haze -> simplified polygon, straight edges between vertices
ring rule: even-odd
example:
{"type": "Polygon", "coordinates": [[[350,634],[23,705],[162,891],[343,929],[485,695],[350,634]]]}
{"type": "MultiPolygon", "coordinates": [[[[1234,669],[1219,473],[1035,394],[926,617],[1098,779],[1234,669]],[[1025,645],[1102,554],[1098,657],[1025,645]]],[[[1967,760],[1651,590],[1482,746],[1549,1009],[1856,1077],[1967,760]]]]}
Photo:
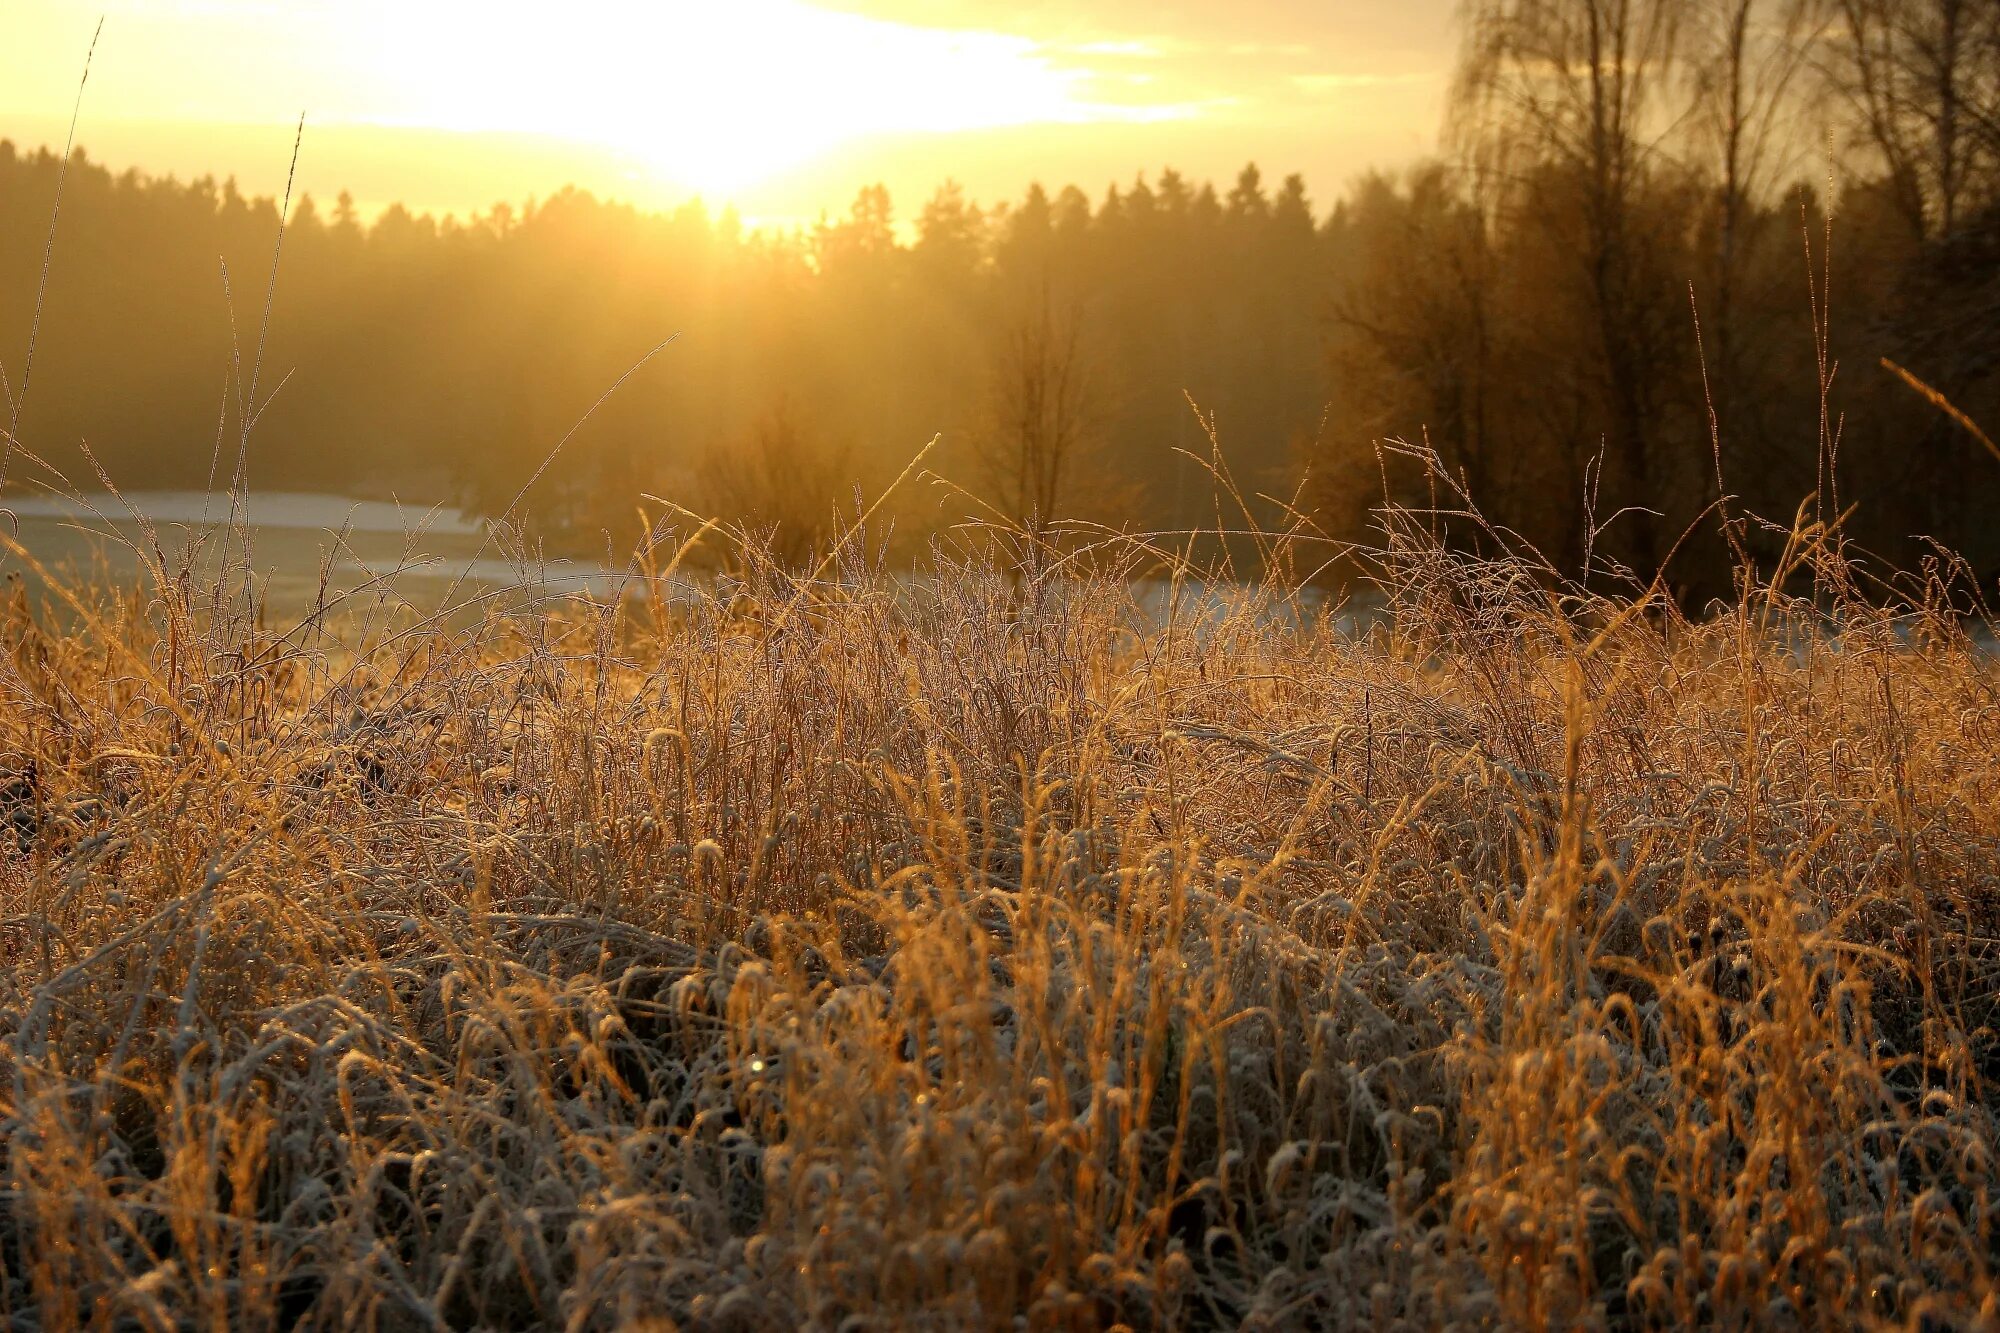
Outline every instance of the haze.
{"type": "Polygon", "coordinates": [[[1271,0],[1227,7],[1115,2],[1082,5],[885,1],[733,0],[729,5],[583,0],[551,19],[545,6],[397,0],[166,0],[101,3],[31,0],[0,17],[0,116],[17,142],[60,142],[93,27],[105,17],[81,138],[97,159],[179,174],[234,174],[247,192],[281,188],[293,123],[302,111],[310,129],[300,185],[324,195],[348,188],[368,213],[390,202],[459,214],[571,184],[652,207],[697,195],[761,221],[802,222],[845,207],[858,180],[881,180],[898,199],[916,200],[949,175],[977,198],[1011,196],[1033,178],[1100,183],[1129,178],[1141,163],[1224,177],[1250,154],[1334,188],[1365,167],[1410,161],[1433,141],[1452,48],[1449,0],[1392,5],[1271,0]]]}

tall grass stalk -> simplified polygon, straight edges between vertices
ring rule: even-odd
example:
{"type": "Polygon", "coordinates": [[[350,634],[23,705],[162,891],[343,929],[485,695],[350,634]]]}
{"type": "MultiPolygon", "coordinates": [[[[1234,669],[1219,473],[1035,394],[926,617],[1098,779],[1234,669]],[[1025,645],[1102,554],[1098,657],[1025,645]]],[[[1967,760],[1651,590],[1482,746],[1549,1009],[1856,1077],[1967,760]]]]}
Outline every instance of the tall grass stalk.
{"type": "Polygon", "coordinates": [[[17,590],[0,618],[0,1311],[22,1327],[309,1327],[1100,1328],[1987,1326],[1994,1323],[2000,681],[1936,578],[1893,605],[1859,599],[1829,530],[1801,523],[1782,569],[1706,620],[1565,585],[1531,559],[1447,551],[1435,515],[1389,512],[1370,565],[1386,610],[1358,632],[1282,578],[1300,563],[1270,538],[1265,585],[1162,613],[1130,575],[1159,549],[1018,567],[943,555],[929,580],[893,580],[847,539],[807,578],[750,558],[710,595],[668,581],[685,545],[662,526],[633,565],[649,596],[487,615],[463,630],[319,611],[292,633],[216,608],[163,554],[138,592],[72,587],[56,616],[17,590]]]}

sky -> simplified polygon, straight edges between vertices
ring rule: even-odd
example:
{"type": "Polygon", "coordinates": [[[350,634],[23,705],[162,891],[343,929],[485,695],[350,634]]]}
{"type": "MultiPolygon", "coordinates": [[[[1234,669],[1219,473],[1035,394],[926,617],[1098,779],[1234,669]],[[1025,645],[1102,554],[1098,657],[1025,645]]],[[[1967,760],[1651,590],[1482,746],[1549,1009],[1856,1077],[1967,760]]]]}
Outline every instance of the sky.
{"type": "Polygon", "coordinates": [[[463,213],[576,185],[655,208],[698,196],[763,223],[788,225],[843,211],[861,184],[886,182],[905,218],[947,177],[982,201],[1017,197],[1030,181],[1101,188],[1165,166],[1222,182],[1253,159],[1272,177],[1301,170],[1321,200],[1366,168],[1405,164],[1433,144],[1455,42],[1449,0],[589,0],[0,0],[0,138],[61,146],[93,31],[103,19],[76,138],[98,161],[181,175],[235,175],[246,190],[273,194],[283,187],[298,116],[307,117],[298,186],[325,199],[348,189],[367,211],[397,200],[420,210],[463,213]]]}

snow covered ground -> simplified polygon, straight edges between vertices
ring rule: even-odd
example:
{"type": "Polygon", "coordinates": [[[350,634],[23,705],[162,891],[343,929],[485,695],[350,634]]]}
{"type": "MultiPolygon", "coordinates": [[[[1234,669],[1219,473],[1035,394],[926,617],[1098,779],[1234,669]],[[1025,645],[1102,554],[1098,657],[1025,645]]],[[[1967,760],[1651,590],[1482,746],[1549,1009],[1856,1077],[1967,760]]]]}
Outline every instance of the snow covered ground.
{"type": "MultiPolygon", "coordinates": [[[[323,586],[333,594],[362,590],[343,604],[352,607],[390,600],[422,614],[498,592],[516,600],[581,592],[608,595],[621,574],[589,561],[516,559],[500,540],[488,540],[483,522],[448,507],[357,500],[337,495],[288,492],[252,493],[239,511],[247,521],[233,530],[228,496],[176,490],[76,496],[24,495],[0,500],[0,532],[10,536],[53,577],[73,583],[127,585],[138,581],[156,549],[172,571],[185,565],[195,580],[215,580],[228,560],[232,591],[241,591],[243,568],[250,569],[270,615],[301,615],[315,604],[323,586]]],[[[11,551],[0,552],[0,572],[36,580],[31,563],[11,551]]]]}

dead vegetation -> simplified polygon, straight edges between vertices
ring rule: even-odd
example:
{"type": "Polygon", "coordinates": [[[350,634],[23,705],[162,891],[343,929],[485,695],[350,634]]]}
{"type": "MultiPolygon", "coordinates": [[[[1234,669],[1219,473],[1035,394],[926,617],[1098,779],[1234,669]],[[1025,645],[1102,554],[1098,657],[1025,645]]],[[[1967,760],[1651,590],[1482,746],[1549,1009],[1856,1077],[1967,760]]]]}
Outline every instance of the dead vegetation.
{"type": "Polygon", "coordinates": [[[893,580],[851,553],[813,580],[751,578],[711,597],[495,617],[460,631],[272,634],[164,577],[143,596],[5,616],[0,854],[0,1301],[14,1327],[1266,1328],[1995,1326],[2000,680],[1935,585],[1896,611],[1857,598],[1829,535],[1801,531],[1785,572],[1709,620],[1556,586],[1526,567],[1447,554],[1414,518],[1392,518],[1376,564],[1389,608],[1367,633],[1348,633],[1276,580],[1207,615],[1158,619],[1128,583],[946,563],[928,583],[893,580]]]}

